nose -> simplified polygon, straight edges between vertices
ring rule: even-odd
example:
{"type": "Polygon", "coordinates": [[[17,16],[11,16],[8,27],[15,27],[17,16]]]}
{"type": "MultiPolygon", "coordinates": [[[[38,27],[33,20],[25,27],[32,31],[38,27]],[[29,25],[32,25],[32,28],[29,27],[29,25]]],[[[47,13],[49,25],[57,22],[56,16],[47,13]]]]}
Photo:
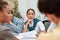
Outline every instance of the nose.
{"type": "Polygon", "coordinates": [[[33,15],[30,15],[31,18],[33,15]]]}

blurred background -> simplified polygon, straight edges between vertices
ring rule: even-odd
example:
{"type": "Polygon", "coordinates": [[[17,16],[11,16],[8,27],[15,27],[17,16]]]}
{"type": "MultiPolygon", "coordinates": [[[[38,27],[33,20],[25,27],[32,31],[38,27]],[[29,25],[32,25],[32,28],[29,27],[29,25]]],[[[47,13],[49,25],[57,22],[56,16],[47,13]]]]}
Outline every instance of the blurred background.
{"type": "Polygon", "coordinates": [[[38,0],[4,0],[7,1],[14,12],[15,13],[13,13],[15,17],[16,15],[16,17],[24,19],[25,22],[27,20],[26,15],[26,13],[27,9],[32,8],[34,9],[36,14],[35,13],[35,17],[43,21],[43,20],[47,19],[44,14],[41,14],[38,9],[37,6],[37,4],[38,0]]]}

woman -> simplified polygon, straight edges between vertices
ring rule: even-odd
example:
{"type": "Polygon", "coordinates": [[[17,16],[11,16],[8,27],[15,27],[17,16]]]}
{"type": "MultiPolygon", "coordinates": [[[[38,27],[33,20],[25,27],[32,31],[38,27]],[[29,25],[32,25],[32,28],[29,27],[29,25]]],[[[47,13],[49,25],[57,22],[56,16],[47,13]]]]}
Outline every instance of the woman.
{"type": "Polygon", "coordinates": [[[10,11],[12,16],[11,15],[11,19],[10,23],[6,22],[5,24],[4,22],[4,26],[8,26],[6,27],[10,28],[11,32],[12,31],[16,36],[17,34],[22,32],[22,27],[23,25],[20,19],[12,15],[14,14],[11,12],[11,9],[10,11]]]}
{"type": "Polygon", "coordinates": [[[2,0],[0,0],[0,40],[18,40],[13,34],[10,30],[11,29],[6,26],[4,26],[4,23],[9,23],[9,25],[12,18],[12,15],[10,10],[11,10],[7,2],[6,2],[2,0]]]}
{"type": "Polygon", "coordinates": [[[23,32],[31,31],[35,29],[36,25],[39,20],[37,18],[33,18],[35,17],[35,13],[34,9],[28,9],[26,14],[28,19],[25,24],[23,30],[23,32]]]}
{"type": "Polygon", "coordinates": [[[42,33],[38,36],[37,40],[60,40],[60,0],[39,0],[38,3],[38,5],[39,11],[43,12],[49,19],[51,21],[55,23],[56,25],[57,23],[57,27],[51,30],[51,32],[47,33],[42,33]]]}

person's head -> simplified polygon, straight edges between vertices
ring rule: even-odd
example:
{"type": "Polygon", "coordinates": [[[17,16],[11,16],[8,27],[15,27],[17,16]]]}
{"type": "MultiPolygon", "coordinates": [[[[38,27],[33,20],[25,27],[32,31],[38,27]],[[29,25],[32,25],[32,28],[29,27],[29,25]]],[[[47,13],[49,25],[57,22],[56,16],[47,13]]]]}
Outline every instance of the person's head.
{"type": "Polygon", "coordinates": [[[60,0],[39,0],[38,3],[38,7],[40,12],[44,13],[49,19],[51,21],[52,21],[57,24],[60,19],[60,0]]]}
{"type": "Polygon", "coordinates": [[[35,13],[34,9],[28,9],[26,13],[28,20],[34,20],[35,14],[35,13]]]}
{"type": "Polygon", "coordinates": [[[3,1],[0,1],[0,21],[3,22],[10,22],[12,17],[11,10],[7,2],[3,1]]]}

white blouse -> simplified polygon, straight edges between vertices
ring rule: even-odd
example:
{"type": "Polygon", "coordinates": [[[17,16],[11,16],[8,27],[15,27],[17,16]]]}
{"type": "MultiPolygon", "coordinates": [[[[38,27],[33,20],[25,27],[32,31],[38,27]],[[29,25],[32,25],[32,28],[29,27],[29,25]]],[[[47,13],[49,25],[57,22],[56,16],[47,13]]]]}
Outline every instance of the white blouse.
{"type": "Polygon", "coordinates": [[[37,24],[36,29],[34,29],[38,32],[36,33],[39,33],[45,30],[45,27],[43,23],[41,22],[43,21],[39,21],[37,24]]]}

